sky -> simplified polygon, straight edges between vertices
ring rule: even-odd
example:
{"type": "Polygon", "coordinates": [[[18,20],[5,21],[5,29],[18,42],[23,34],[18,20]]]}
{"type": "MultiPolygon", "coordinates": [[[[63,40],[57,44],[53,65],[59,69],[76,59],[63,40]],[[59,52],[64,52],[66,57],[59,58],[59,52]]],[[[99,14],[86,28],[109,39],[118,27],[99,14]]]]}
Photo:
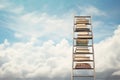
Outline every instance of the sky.
{"type": "Polygon", "coordinates": [[[119,6],[120,0],[0,0],[0,80],[56,80],[70,80],[71,76],[72,52],[72,40],[73,26],[74,16],[78,15],[79,16],[92,16],[92,22],[94,38],[95,59],[96,71],[96,76],[97,80],[119,80],[120,78],[120,63],[119,65],[120,59],[120,23],[120,9],[119,11],[120,5],[119,6]]]}

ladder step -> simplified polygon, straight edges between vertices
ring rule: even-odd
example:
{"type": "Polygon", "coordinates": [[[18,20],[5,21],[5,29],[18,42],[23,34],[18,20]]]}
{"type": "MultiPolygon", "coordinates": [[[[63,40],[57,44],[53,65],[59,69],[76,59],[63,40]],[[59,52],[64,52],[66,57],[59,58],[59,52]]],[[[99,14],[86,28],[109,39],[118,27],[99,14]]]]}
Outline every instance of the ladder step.
{"type": "Polygon", "coordinates": [[[76,53],[72,53],[75,54],[94,54],[90,52],[74,52],[76,53]]]}
{"type": "Polygon", "coordinates": [[[90,41],[92,39],[82,39],[74,37],[73,39],[77,41],[83,40],[90,41]]]}
{"type": "Polygon", "coordinates": [[[76,38],[81,39],[92,39],[92,36],[79,36],[76,38]]]}
{"type": "Polygon", "coordinates": [[[95,60],[90,59],[90,56],[87,56],[83,55],[85,56],[78,55],[74,55],[73,57],[73,61],[84,62],[85,61],[89,61],[87,62],[91,61],[90,62],[95,60]]]}
{"type": "Polygon", "coordinates": [[[89,60],[91,58],[87,56],[81,56],[75,55],[74,58],[79,58],[82,59],[80,58],[87,60],[85,59],[89,60]]]}
{"type": "Polygon", "coordinates": [[[92,47],[92,45],[74,45],[74,47],[92,47]]]}
{"type": "Polygon", "coordinates": [[[76,32],[91,32],[91,30],[86,28],[77,28],[73,31],[76,32]]]}
{"type": "Polygon", "coordinates": [[[94,37],[76,37],[78,38],[73,38],[76,39],[92,39],[94,37]]]}
{"type": "Polygon", "coordinates": [[[73,16],[76,18],[91,18],[91,16],[73,16]]]}
{"type": "Polygon", "coordinates": [[[75,70],[87,70],[88,69],[93,70],[95,68],[72,68],[75,70]]]}
{"type": "Polygon", "coordinates": [[[93,75],[83,76],[78,76],[80,75],[76,76],[78,75],[72,77],[95,77],[93,75]]]}
{"type": "Polygon", "coordinates": [[[76,47],[75,52],[76,53],[92,53],[88,50],[90,49],[84,49],[76,47]]]}
{"type": "Polygon", "coordinates": [[[82,23],[74,23],[74,25],[81,24],[91,25],[91,23],[84,23],[80,22],[82,23]]]}
{"type": "Polygon", "coordinates": [[[93,62],[95,60],[74,60],[72,61],[81,62],[93,62]]]}

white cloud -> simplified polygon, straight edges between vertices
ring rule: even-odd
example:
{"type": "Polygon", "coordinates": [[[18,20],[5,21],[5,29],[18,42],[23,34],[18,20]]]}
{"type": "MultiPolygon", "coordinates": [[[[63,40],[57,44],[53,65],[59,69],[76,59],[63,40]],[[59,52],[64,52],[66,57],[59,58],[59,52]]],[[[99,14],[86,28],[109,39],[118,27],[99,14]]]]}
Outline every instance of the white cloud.
{"type": "Polygon", "coordinates": [[[106,70],[109,69],[119,69],[120,67],[119,63],[120,59],[119,57],[120,55],[119,51],[120,53],[120,40],[119,42],[120,38],[119,40],[120,36],[120,24],[117,29],[114,31],[114,35],[113,36],[106,39],[97,44],[95,44],[95,50],[96,64],[96,70],[101,72],[106,70]]]}
{"type": "Polygon", "coordinates": [[[51,40],[44,42],[42,46],[37,46],[35,45],[36,41],[37,40],[33,39],[32,40],[26,43],[20,42],[15,43],[11,44],[8,41],[4,41],[6,42],[0,45],[0,60],[1,65],[0,70],[0,74],[2,78],[4,77],[8,77],[12,76],[18,78],[22,78],[27,77],[25,78],[42,77],[47,77],[52,78],[58,76],[65,77],[69,72],[70,74],[71,64],[71,47],[68,42],[64,39],[59,43],[55,45],[53,41],[51,40]],[[5,61],[2,59],[9,59],[5,61]],[[9,45],[6,45],[7,42],[7,44],[9,43],[9,45]]]}
{"type": "MultiPolygon", "coordinates": [[[[19,16],[18,16],[15,18],[12,19],[16,21],[16,23],[11,23],[13,22],[9,23],[9,24],[8,28],[14,31],[19,33],[20,34],[24,35],[24,37],[48,37],[54,40],[66,37],[67,38],[71,36],[72,34],[72,21],[71,16],[68,18],[69,17],[65,18],[59,18],[55,16],[51,16],[45,13],[40,14],[38,12],[34,12],[30,13],[27,13],[23,15],[19,16]]],[[[18,35],[14,35],[17,36],[18,38],[18,35]]]]}
{"type": "Polygon", "coordinates": [[[80,6],[79,8],[81,13],[79,14],[83,15],[87,16],[85,15],[96,16],[106,16],[106,13],[103,11],[93,6],[88,6],[82,7],[80,6]]]}
{"type": "MultiPolygon", "coordinates": [[[[19,42],[11,44],[6,39],[4,43],[0,45],[0,54],[1,64],[0,73],[1,77],[7,77],[12,76],[20,78],[26,77],[26,78],[45,77],[51,78],[58,77],[65,77],[70,73],[71,69],[71,64],[72,58],[71,60],[72,52],[72,48],[69,44],[67,40],[63,39],[63,40],[56,44],[51,40],[44,42],[42,46],[35,45],[36,41],[36,38],[32,38],[29,42],[25,43],[26,42],[19,42]],[[10,74],[12,75],[7,75],[10,74]]],[[[120,26],[118,26],[118,27],[115,31],[113,36],[106,39],[97,44],[95,44],[95,52],[96,70],[97,72],[101,72],[105,71],[109,69],[119,69],[120,67],[119,63],[120,59],[119,57],[120,47],[119,49],[120,44],[119,40],[120,34],[120,26]]],[[[120,75],[119,72],[120,71],[114,71],[113,75],[120,75]]]]}

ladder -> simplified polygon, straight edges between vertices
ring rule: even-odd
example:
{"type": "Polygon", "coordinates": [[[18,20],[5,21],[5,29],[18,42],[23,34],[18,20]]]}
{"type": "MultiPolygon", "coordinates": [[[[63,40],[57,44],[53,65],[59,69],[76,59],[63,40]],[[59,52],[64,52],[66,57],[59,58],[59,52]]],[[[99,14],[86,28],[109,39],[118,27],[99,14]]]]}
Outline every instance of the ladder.
{"type": "Polygon", "coordinates": [[[91,20],[91,16],[74,16],[74,20],[73,35],[73,47],[72,62],[72,75],[71,80],[95,80],[95,67],[94,52],[93,38],[92,25],[91,20]]]}

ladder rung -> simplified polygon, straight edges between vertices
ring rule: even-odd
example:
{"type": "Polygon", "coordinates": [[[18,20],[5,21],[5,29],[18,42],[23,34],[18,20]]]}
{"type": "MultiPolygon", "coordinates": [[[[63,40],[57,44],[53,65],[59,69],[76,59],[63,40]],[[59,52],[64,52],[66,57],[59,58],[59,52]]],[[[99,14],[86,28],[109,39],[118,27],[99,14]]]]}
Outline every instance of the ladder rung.
{"type": "Polygon", "coordinates": [[[86,29],[78,28],[79,29],[75,29],[74,32],[91,32],[91,30],[90,29],[86,29]]]}
{"type": "Polygon", "coordinates": [[[72,39],[79,40],[92,40],[90,39],[80,39],[75,37],[72,39]]]}
{"type": "Polygon", "coordinates": [[[90,28],[86,27],[75,27],[75,29],[87,30],[90,30],[90,28]]]}
{"type": "Polygon", "coordinates": [[[92,45],[74,45],[74,47],[92,47],[92,45]]]}
{"type": "Polygon", "coordinates": [[[72,54],[94,54],[92,53],[85,53],[81,52],[77,52],[72,54]]]}
{"type": "Polygon", "coordinates": [[[76,37],[78,38],[73,38],[76,39],[92,39],[94,37],[76,37]]]}
{"type": "Polygon", "coordinates": [[[95,77],[93,75],[83,76],[78,76],[80,75],[76,76],[78,75],[72,77],[95,77]]]}
{"type": "Polygon", "coordinates": [[[74,60],[72,61],[81,62],[93,62],[95,60],[74,60]]]}
{"type": "Polygon", "coordinates": [[[91,16],[73,16],[76,18],[91,18],[91,16]]]}
{"type": "Polygon", "coordinates": [[[81,39],[92,39],[92,36],[79,36],[76,38],[81,39]]]}
{"type": "Polygon", "coordinates": [[[81,70],[79,69],[84,70],[91,69],[91,70],[95,68],[73,68],[75,70],[76,69],[77,70],[81,70]]]}
{"type": "Polygon", "coordinates": [[[74,52],[74,54],[94,54],[91,52],[74,52]]]}
{"type": "Polygon", "coordinates": [[[91,25],[91,23],[74,23],[74,25],[81,24],[91,25]]]}
{"type": "Polygon", "coordinates": [[[90,57],[86,56],[76,56],[78,55],[74,56],[74,58],[79,58],[90,59],[90,57]]]}

